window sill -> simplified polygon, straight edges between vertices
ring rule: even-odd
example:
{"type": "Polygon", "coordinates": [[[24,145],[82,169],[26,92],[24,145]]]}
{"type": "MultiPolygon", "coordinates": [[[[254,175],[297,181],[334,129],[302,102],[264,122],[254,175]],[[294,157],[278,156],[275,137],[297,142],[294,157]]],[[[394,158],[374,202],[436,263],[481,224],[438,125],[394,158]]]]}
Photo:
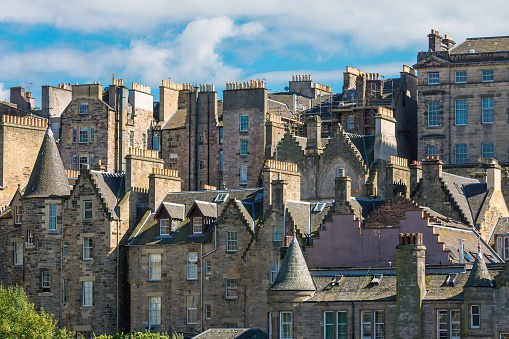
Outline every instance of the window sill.
{"type": "Polygon", "coordinates": [[[237,250],[226,250],[226,253],[232,253],[230,254],[237,253],[237,250]]]}
{"type": "Polygon", "coordinates": [[[86,261],[91,261],[94,259],[92,258],[84,258],[81,260],[86,261]]]}
{"type": "Polygon", "coordinates": [[[187,281],[196,281],[199,279],[195,278],[191,278],[193,279],[187,278],[187,281]]]}
{"type": "Polygon", "coordinates": [[[162,280],[160,279],[150,279],[147,281],[152,282],[159,282],[162,280]]]}

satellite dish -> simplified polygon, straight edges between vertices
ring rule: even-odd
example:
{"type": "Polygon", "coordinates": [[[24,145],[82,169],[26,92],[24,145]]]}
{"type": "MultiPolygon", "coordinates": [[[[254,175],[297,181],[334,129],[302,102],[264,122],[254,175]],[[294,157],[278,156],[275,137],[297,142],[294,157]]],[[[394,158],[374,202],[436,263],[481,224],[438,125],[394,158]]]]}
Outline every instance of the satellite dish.
{"type": "Polygon", "coordinates": [[[285,91],[289,91],[289,87],[287,86],[285,87],[284,88],[285,91]]]}

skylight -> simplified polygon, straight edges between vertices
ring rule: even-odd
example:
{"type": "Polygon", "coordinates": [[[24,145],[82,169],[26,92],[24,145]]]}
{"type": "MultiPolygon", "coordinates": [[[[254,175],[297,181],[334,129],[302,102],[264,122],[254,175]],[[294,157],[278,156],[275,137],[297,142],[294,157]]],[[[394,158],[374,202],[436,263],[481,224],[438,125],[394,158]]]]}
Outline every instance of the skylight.
{"type": "Polygon", "coordinates": [[[327,203],[319,203],[314,207],[313,212],[317,212],[318,213],[322,212],[326,204],[327,203]]]}
{"type": "Polygon", "coordinates": [[[218,194],[216,198],[214,200],[215,203],[224,203],[227,199],[229,195],[228,193],[221,193],[219,194],[218,194]]]}

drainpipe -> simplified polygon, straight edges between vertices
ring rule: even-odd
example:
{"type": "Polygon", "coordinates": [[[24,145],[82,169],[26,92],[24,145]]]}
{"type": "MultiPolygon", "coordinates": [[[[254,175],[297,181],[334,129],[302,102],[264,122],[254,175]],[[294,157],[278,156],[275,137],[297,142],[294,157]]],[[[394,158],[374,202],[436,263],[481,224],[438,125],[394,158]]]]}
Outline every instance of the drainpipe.
{"type": "Polygon", "coordinates": [[[119,258],[120,260],[119,235],[119,221],[121,220],[117,220],[116,241],[117,256],[116,273],[116,333],[120,332],[119,331],[119,267],[120,263],[119,258]]]}
{"type": "Polygon", "coordinates": [[[199,88],[200,87],[196,86],[194,87],[195,91],[195,111],[194,132],[194,142],[195,140],[194,147],[194,189],[195,191],[199,190],[198,185],[198,131],[198,92],[199,88]]]}
{"type": "Polygon", "coordinates": [[[460,242],[460,251],[459,256],[460,254],[459,262],[462,266],[464,263],[464,243],[465,239],[458,239],[460,242]]]}
{"type": "Polygon", "coordinates": [[[125,160],[126,152],[125,137],[126,129],[125,131],[126,120],[127,100],[126,96],[127,88],[123,86],[119,86],[119,102],[118,106],[119,122],[119,161],[120,173],[125,173],[126,168],[126,164],[125,160]]]}
{"type": "Polygon", "coordinates": [[[204,322],[203,311],[203,243],[200,243],[200,256],[202,259],[200,262],[200,314],[201,312],[200,333],[204,332],[203,331],[203,320],[204,322]]]}
{"type": "Polygon", "coordinates": [[[63,312],[62,306],[63,300],[64,287],[63,280],[63,249],[64,227],[64,216],[65,200],[62,200],[62,216],[61,235],[61,239],[60,244],[61,248],[60,257],[60,293],[59,314],[59,318],[60,326],[62,326],[63,318],[62,312],[63,312]]]}

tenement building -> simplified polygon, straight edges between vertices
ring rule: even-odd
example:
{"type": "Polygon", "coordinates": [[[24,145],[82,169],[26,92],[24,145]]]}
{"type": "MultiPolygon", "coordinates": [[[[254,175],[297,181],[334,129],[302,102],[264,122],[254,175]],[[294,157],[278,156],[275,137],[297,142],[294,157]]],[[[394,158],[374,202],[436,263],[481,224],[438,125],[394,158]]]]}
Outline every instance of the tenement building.
{"type": "Polygon", "coordinates": [[[417,62],[413,67],[418,70],[418,152],[419,158],[438,155],[447,164],[475,164],[479,156],[498,159],[502,163],[509,162],[507,109],[509,102],[506,94],[509,89],[509,55],[508,51],[509,37],[495,37],[469,38],[464,42],[455,47],[455,43],[447,34],[443,39],[435,29],[429,35],[429,51],[418,53],[417,62]]]}

